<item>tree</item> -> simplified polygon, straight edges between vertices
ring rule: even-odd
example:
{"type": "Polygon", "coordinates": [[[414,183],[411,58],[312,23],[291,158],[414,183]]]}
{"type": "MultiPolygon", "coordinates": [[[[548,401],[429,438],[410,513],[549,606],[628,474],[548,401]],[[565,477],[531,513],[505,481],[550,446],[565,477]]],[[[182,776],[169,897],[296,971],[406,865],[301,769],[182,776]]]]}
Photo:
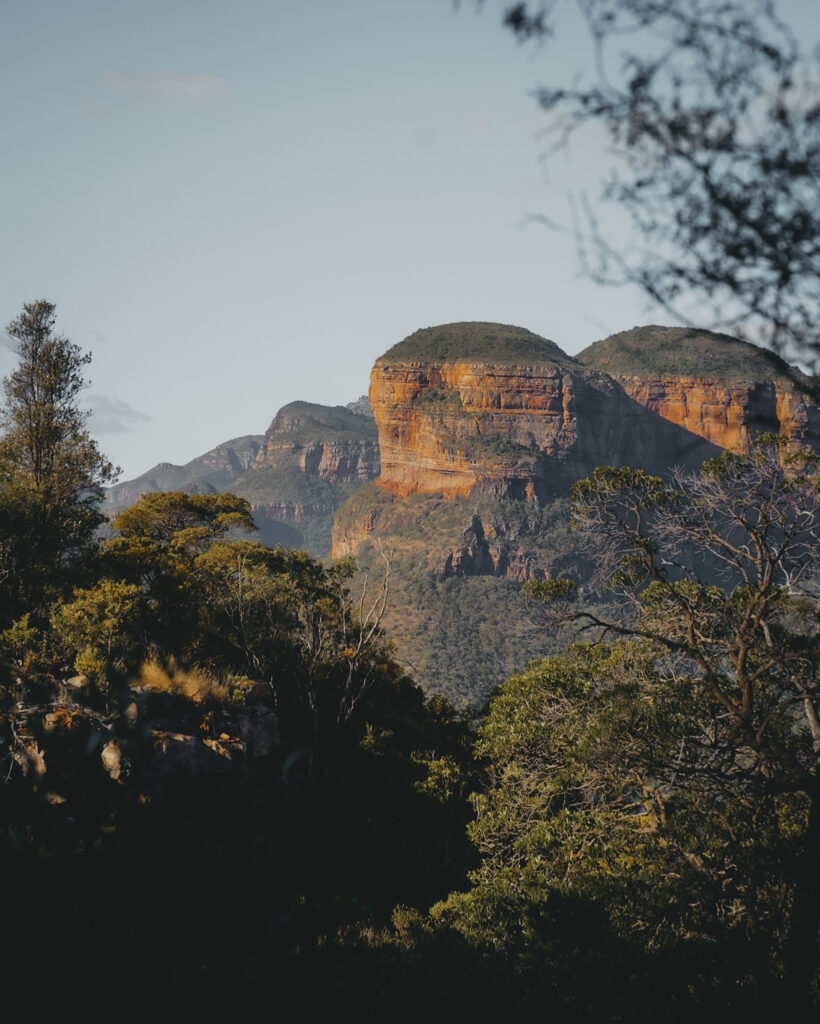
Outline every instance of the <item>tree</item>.
{"type": "MultiPolygon", "coordinates": [[[[590,60],[571,85],[559,82],[537,89],[538,102],[551,116],[551,151],[566,146],[576,133],[589,126],[605,133],[612,167],[601,183],[599,204],[581,196],[574,230],[585,270],[601,283],[635,283],[679,320],[708,327],[704,320],[793,357],[816,363],[820,360],[820,320],[816,286],[820,253],[820,213],[816,200],[820,184],[820,50],[810,55],[801,50],[800,40],[778,16],[773,0],[572,0],[587,23],[592,52],[590,60]],[[636,233],[632,243],[614,244],[600,217],[609,203],[626,212],[636,233]]],[[[557,36],[557,1],[512,4],[505,13],[505,23],[521,40],[557,36]]]]}
{"type": "Polygon", "coordinates": [[[200,619],[203,606],[202,575],[197,568],[197,560],[231,531],[251,532],[254,527],[248,500],[232,494],[191,495],[178,491],[147,493],[133,505],[118,514],[112,524],[116,536],[102,544],[101,569],[108,578],[139,586],[146,595],[149,611],[146,644],[165,655],[190,656],[200,646],[200,619]]]}
{"type": "Polygon", "coordinates": [[[59,605],[52,614],[51,625],[59,645],[72,656],[75,669],[102,692],[108,692],[114,679],[135,668],[134,659],[142,635],[143,593],[137,585],[102,580],[91,588],[78,588],[74,593],[72,601],[59,605]]]}
{"type": "MultiPolygon", "coordinates": [[[[820,634],[817,615],[819,585],[817,556],[820,539],[820,475],[814,454],[792,449],[780,439],[767,437],[746,454],[727,453],[704,464],[700,474],[676,473],[668,484],[639,470],[602,467],[573,487],[573,518],[598,569],[580,589],[576,580],[557,580],[528,584],[529,593],[548,602],[554,622],[571,623],[598,641],[614,637],[640,644],[645,668],[622,673],[621,684],[635,686],[654,707],[654,725],[637,704],[610,735],[610,764],[620,761],[622,778],[630,778],[632,791],[662,819],[664,805],[690,808],[683,817],[691,823],[700,814],[725,845],[735,863],[772,864],[764,850],[773,843],[787,871],[780,880],[790,895],[779,922],[788,933],[784,955],[791,991],[806,999],[817,967],[820,891],[815,867],[820,857],[820,634]],[[577,606],[576,597],[603,590],[610,596],[610,614],[577,606]]],[[[760,909],[751,898],[743,906],[760,920],[760,909]]]]}
{"type": "Polygon", "coordinates": [[[143,588],[149,608],[145,644],[161,655],[178,657],[222,670],[245,672],[267,688],[287,730],[302,736],[311,760],[318,741],[344,727],[362,697],[378,682],[401,675],[392,659],[382,626],[390,579],[390,557],[383,552],[384,572],[379,585],[372,587],[367,571],[355,596],[348,585],[353,568],[345,562],[327,569],[305,552],[266,547],[254,541],[228,539],[229,531],[254,529],[248,501],[233,494],[189,495],[182,492],[149,493],[117,516],[112,525],[117,535],[103,544],[102,569],[109,578],[143,588]]]}
{"type": "Polygon", "coordinates": [[[55,305],[44,300],[24,305],[22,314],[8,325],[7,331],[15,341],[20,364],[3,382],[5,404],[0,415],[0,521],[3,527],[2,571],[6,576],[6,599],[2,611],[5,621],[26,611],[44,607],[47,594],[64,589],[93,542],[95,531],[104,518],[98,510],[102,484],[114,479],[117,471],[104,457],[86,429],[87,414],[79,408],[79,397],[86,384],[82,370],[91,360],[78,346],[55,332],[55,305]]]}
{"type": "Polygon", "coordinates": [[[724,1019],[730,1009],[749,1020],[768,1019],[786,1001],[779,980],[795,886],[795,849],[806,829],[806,800],[800,793],[778,792],[705,770],[690,773],[678,763],[679,750],[709,733],[714,716],[694,686],[662,669],[663,652],[651,643],[578,644],[513,676],[494,696],[475,747],[488,775],[487,792],[475,796],[477,818],[468,828],[481,857],[470,892],[453,894],[431,912],[437,924],[453,926],[474,944],[502,951],[519,977],[539,992],[557,984],[563,1005],[577,1006],[577,1019],[673,1020],[724,1019]]]}

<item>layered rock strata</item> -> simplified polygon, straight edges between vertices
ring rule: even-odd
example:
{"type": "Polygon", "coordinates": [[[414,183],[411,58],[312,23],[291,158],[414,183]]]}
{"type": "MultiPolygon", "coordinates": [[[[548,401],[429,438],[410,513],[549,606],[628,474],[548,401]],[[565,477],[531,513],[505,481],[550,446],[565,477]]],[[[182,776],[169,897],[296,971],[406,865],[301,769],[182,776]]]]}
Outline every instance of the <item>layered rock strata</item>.
{"type": "Polygon", "coordinates": [[[265,435],[253,435],[230,441],[180,467],[164,462],[136,479],[120,484],[108,490],[106,499],[110,515],[138,500],[143,493],[164,490],[181,490],[191,493],[210,493],[229,490],[249,499],[261,542],[308,549],[320,557],[329,554],[333,515],[354,489],[379,473],[379,451],[376,427],[366,398],[361,398],[349,407],[329,407],[303,402],[290,403],[278,411],[265,435]]]}
{"type": "Polygon", "coordinates": [[[511,497],[544,497],[559,491],[600,464],[638,464],[657,472],[673,463],[695,462],[708,454],[702,439],[674,424],[661,424],[606,374],[587,368],[563,353],[555,344],[522,329],[492,324],[456,324],[417,332],[378,359],[371,374],[370,400],[379,434],[382,464],[378,484],[396,495],[439,492],[454,497],[465,496],[481,483],[511,497]],[[496,346],[481,346],[482,336],[494,339],[496,346]],[[442,337],[451,343],[442,358],[442,337]]]}
{"type": "Polygon", "coordinates": [[[279,467],[287,463],[296,465],[305,475],[318,477],[332,483],[346,483],[373,479],[379,473],[379,449],[377,431],[373,419],[367,415],[341,406],[329,407],[303,402],[293,402],[280,409],[265,434],[265,441],[254,463],[254,469],[270,466],[279,467]]]}
{"type": "Polygon", "coordinates": [[[681,426],[724,449],[745,451],[758,433],[777,433],[816,450],[820,450],[820,417],[816,383],[772,353],[725,335],[688,329],[651,326],[618,333],[587,348],[576,358],[587,366],[607,373],[622,385],[629,396],[656,415],[681,426]]]}

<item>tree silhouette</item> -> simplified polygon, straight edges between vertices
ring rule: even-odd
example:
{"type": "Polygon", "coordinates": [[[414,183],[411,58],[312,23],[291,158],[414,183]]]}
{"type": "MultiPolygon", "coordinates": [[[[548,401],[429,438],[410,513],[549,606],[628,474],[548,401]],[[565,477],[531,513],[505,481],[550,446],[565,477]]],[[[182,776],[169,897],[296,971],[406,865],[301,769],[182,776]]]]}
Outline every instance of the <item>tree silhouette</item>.
{"type": "MultiPolygon", "coordinates": [[[[595,57],[570,85],[559,81],[536,90],[540,107],[550,113],[549,150],[562,149],[578,131],[591,126],[604,131],[612,164],[595,199],[577,196],[573,229],[585,271],[599,283],[634,283],[679,321],[718,327],[814,365],[820,360],[820,324],[817,282],[820,251],[820,91],[820,54],[805,54],[796,35],[778,16],[773,0],[571,0],[586,21],[595,57]],[[612,204],[626,212],[635,231],[632,242],[616,242],[604,224],[612,204]]],[[[558,2],[517,3],[506,10],[503,23],[521,40],[561,41],[556,19],[558,2]]]]}

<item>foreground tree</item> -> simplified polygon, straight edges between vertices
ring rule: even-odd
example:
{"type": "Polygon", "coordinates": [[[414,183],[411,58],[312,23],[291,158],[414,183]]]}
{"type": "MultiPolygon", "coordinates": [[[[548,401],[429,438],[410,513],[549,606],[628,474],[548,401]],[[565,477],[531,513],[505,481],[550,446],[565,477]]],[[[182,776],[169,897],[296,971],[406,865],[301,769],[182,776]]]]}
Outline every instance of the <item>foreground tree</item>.
{"type": "MultiPolygon", "coordinates": [[[[680,321],[704,326],[707,315],[719,327],[815,364],[820,360],[820,336],[816,282],[820,263],[820,214],[816,200],[820,181],[819,54],[802,50],[800,38],[779,17],[771,0],[571,0],[588,26],[590,57],[572,83],[558,82],[537,89],[538,102],[550,115],[551,149],[565,147],[576,133],[591,126],[607,138],[610,161],[597,200],[579,196],[575,232],[584,268],[600,283],[635,283],[680,321]],[[605,221],[612,204],[628,214],[635,232],[631,241],[613,242],[605,221]]],[[[521,39],[562,40],[557,0],[510,5],[504,22],[521,39]]]]}
{"type": "MultiPolygon", "coordinates": [[[[779,439],[765,437],[749,454],[726,454],[705,464],[700,475],[677,474],[669,485],[638,470],[601,468],[573,489],[573,515],[598,568],[587,588],[610,593],[610,615],[576,606],[575,597],[584,596],[576,581],[558,580],[530,584],[530,594],[548,602],[554,622],[572,623],[595,640],[623,638],[640,645],[642,665],[615,674],[620,686],[634,687],[638,698],[613,732],[613,690],[605,687],[608,760],[629,783],[621,792],[661,822],[674,818],[694,834],[705,829],[718,836],[734,866],[723,870],[726,891],[740,891],[727,883],[745,861],[753,874],[780,859],[786,870],[754,884],[789,894],[778,912],[763,909],[758,897],[736,897],[749,921],[777,920],[791,992],[806,1000],[817,969],[820,892],[815,867],[820,857],[820,636],[817,616],[820,479],[814,454],[791,450],[779,439]],[[779,851],[774,861],[765,852],[770,847],[779,851]]],[[[688,852],[705,864],[704,853],[692,847],[688,852]]]]}
{"type": "Polygon", "coordinates": [[[88,414],[79,408],[79,398],[86,384],[82,371],[91,359],[77,345],[55,332],[55,305],[42,300],[24,306],[22,314],[8,325],[7,332],[15,340],[19,366],[3,382],[5,404],[0,415],[0,523],[4,540],[0,555],[5,583],[0,619],[4,624],[26,611],[43,612],[49,596],[59,592],[70,582],[74,571],[93,546],[94,533],[103,519],[98,508],[102,485],[117,475],[85,428],[88,414]]]}
{"type": "Polygon", "coordinates": [[[476,748],[488,772],[488,790],[476,799],[478,815],[469,832],[482,858],[470,891],[454,894],[433,910],[433,921],[455,928],[473,943],[504,952],[535,997],[554,985],[579,1019],[670,1020],[722,1020],[731,1009],[745,1020],[766,1020],[798,990],[780,983],[796,886],[796,853],[806,833],[807,808],[804,794],[778,791],[735,770],[725,777],[717,766],[679,764],[679,752],[694,742],[706,743],[715,715],[689,679],[663,671],[663,652],[651,643],[619,642],[612,644],[579,644],[510,679],[493,699],[476,748]]]}

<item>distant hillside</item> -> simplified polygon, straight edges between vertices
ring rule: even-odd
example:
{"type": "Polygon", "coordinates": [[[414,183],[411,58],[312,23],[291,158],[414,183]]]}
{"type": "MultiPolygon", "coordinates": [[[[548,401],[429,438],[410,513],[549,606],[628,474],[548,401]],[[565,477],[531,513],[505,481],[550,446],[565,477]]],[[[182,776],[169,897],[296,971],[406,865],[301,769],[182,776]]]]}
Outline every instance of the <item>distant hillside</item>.
{"type": "Polygon", "coordinates": [[[143,493],[162,491],[180,490],[192,493],[210,493],[227,490],[234,481],[243,474],[256,458],[263,447],[265,439],[263,435],[247,435],[226,442],[183,465],[160,463],[134,479],[117,484],[106,490],[106,505],[112,509],[124,508],[136,502],[143,493]]]}
{"type": "Polygon", "coordinates": [[[230,490],[250,500],[261,542],[305,549],[322,558],[330,553],[332,524],[335,511],[361,484],[377,475],[379,466],[377,432],[368,400],[364,396],[348,406],[329,407],[297,400],[279,409],[265,435],[251,435],[225,443],[181,467],[163,462],[138,477],[108,489],[105,502],[112,514],[138,500],[142,493],[165,490],[182,490],[193,494],[230,490]]]}
{"type": "Polygon", "coordinates": [[[565,639],[544,632],[539,608],[527,603],[520,581],[568,572],[582,583],[586,570],[568,521],[568,485],[601,464],[634,465],[659,475],[675,464],[693,466],[724,448],[744,448],[758,430],[773,430],[820,448],[820,414],[801,378],[778,357],[725,335],[674,327],[641,326],[595,343],[574,360],[548,339],[511,325],[470,322],[424,328],[388,349],[374,364],[369,397],[342,407],[294,401],[279,410],[264,434],[235,439],[181,467],[163,464],[109,492],[109,504],[128,504],[146,489],[231,490],[250,499],[262,542],[306,549],[321,557],[338,556],[353,554],[378,579],[383,550],[393,551],[392,591],[385,622],[398,654],[426,690],[445,693],[461,708],[479,705],[498,683],[565,639]]]}
{"type": "Polygon", "coordinates": [[[354,551],[360,564],[378,581],[382,569],[381,550],[392,552],[391,594],[384,621],[399,658],[428,692],[444,693],[459,709],[479,706],[495,687],[531,660],[560,649],[568,637],[544,628],[543,608],[528,601],[520,585],[525,579],[565,574],[582,577],[584,561],[577,549],[577,535],[570,530],[567,498],[548,504],[500,496],[478,490],[465,499],[430,494],[392,495],[373,482],[356,491],[338,513],[334,527],[334,547],[340,556],[354,551]]]}
{"type": "Polygon", "coordinates": [[[276,438],[294,444],[306,444],[312,442],[377,440],[377,431],[369,405],[364,405],[365,400],[361,399],[347,406],[328,406],[301,401],[294,401],[284,406],[278,411],[266,433],[266,439],[276,438]]]}
{"type": "Polygon", "coordinates": [[[522,327],[484,322],[458,322],[418,330],[390,348],[378,359],[376,363],[405,361],[440,362],[474,361],[488,364],[547,365],[571,366],[575,362],[554,343],[522,327]]]}

